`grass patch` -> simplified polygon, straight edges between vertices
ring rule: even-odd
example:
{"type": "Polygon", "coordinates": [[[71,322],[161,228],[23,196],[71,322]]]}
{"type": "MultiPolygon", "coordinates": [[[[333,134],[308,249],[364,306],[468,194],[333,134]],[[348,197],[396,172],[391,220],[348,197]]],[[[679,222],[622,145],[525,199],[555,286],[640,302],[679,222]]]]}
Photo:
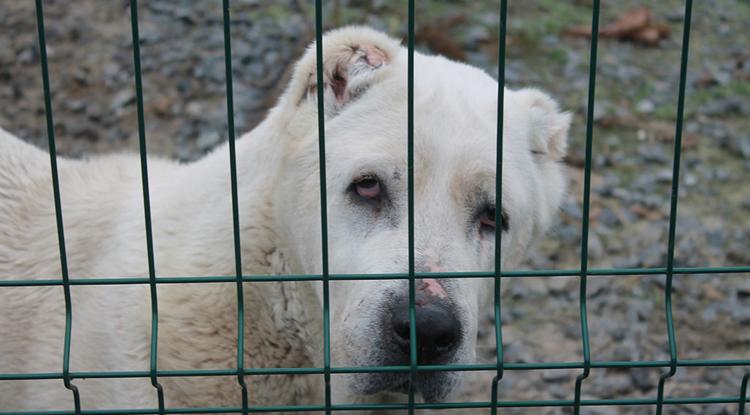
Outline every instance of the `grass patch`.
{"type": "Polygon", "coordinates": [[[535,6],[528,10],[531,13],[523,13],[526,17],[522,19],[515,20],[510,20],[510,26],[514,33],[527,42],[538,42],[546,36],[553,34],[558,34],[566,28],[589,23],[591,13],[590,9],[572,4],[568,2],[562,2],[558,0],[538,0],[535,6]]]}

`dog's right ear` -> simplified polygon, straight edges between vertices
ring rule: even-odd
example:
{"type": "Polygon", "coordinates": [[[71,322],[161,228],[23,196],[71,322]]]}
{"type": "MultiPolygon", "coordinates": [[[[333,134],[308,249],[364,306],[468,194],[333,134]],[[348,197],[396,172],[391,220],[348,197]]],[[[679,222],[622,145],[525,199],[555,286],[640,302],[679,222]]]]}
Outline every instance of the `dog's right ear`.
{"type": "Polygon", "coordinates": [[[526,106],[528,110],[530,127],[530,148],[533,153],[549,160],[559,161],[565,156],[567,148],[568,133],[572,117],[570,113],[560,111],[558,104],[548,95],[538,90],[530,88],[525,88],[516,92],[516,104],[522,107],[526,106]]]}
{"type": "MultiPolygon", "coordinates": [[[[385,34],[366,27],[351,26],[327,32],[323,37],[323,80],[325,112],[329,117],[343,110],[346,104],[355,100],[371,86],[383,77],[399,50],[399,43],[385,34]]],[[[316,46],[314,42],[296,65],[290,87],[286,92],[287,98],[298,106],[317,102],[317,71],[316,46]]]]}

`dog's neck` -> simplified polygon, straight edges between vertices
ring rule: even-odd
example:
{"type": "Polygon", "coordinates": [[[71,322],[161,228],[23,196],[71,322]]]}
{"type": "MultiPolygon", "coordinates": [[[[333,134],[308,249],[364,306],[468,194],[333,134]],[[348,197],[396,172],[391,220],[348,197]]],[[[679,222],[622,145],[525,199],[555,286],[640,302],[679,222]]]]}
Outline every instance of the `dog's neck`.
{"type": "MultiPolygon", "coordinates": [[[[234,235],[235,227],[233,217],[228,143],[198,161],[184,166],[184,179],[176,199],[170,203],[173,209],[185,209],[177,239],[167,234],[174,233],[175,223],[164,223],[160,233],[165,235],[162,242],[156,237],[157,247],[163,243],[165,251],[180,256],[181,261],[168,261],[183,269],[170,269],[167,275],[210,276],[236,276],[234,235]],[[178,253],[168,249],[169,245],[180,248],[178,253]]],[[[277,231],[273,192],[279,176],[279,171],[268,170],[270,165],[279,170],[283,164],[283,146],[278,144],[286,137],[279,137],[275,117],[269,117],[266,121],[236,141],[238,215],[242,274],[246,276],[295,274],[301,272],[294,268],[287,255],[283,238],[277,231]]],[[[315,295],[315,282],[244,282],[246,316],[246,354],[252,365],[283,367],[320,365],[322,344],[312,344],[311,339],[322,338],[321,307],[315,295]],[[290,355],[308,357],[306,362],[287,362],[290,355]],[[259,350],[272,351],[271,355],[258,355],[259,350]],[[302,353],[289,353],[289,349],[303,349],[302,353]],[[272,352],[274,348],[288,349],[283,353],[272,352]]],[[[235,284],[201,284],[174,292],[186,301],[199,301],[192,308],[211,313],[235,315],[237,304],[235,284]]],[[[221,337],[233,337],[236,326],[221,327],[221,337]]],[[[155,226],[160,227],[158,217],[154,221],[155,226]]]]}
{"type": "MultiPolygon", "coordinates": [[[[273,120],[267,120],[255,129],[236,140],[236,167],[238,216],[236,225],[233,215],[232,187],[230,177],[230,159],[228,142],[219,147],[199,161],[182,166],[183,171],[172,199],[167,202],[167,209],[181,211],[180,229],[175,231],[175,223],[164,223],[164,250],[171,243],[170,236],[176,232],[182,237],[179,242],[181,261],[185,269],[173,271],[202,275],[232,275],[236,273],[235,262],[235,225],[238,227],[241,252],[242,273],[246,275],[255,274],[265,275],[283,272],[286,268],[284,264],[273,263],[274,253],[282,244],[276,232],[274,209],[271,196],[278,174],[272,169],[281,164],[282,152],[268,123],[273,120]]],[[[154,226],[160,226],[159,221],[154,219],[154,226]]],[[[168,217],[174,212],[163,212],[168,217]]]]}

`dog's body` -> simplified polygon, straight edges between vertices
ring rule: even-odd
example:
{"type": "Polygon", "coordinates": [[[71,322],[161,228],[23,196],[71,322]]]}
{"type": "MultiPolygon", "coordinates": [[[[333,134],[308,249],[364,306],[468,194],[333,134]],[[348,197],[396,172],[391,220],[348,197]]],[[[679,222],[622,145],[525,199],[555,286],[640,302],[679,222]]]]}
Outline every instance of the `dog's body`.
{"type": "MultiPolygon", "coordinates": [[[[133,156],[108,156],[86,161],[59,160],[68,266],[71,278],[148,276],[148,269],[139,161],[133,156]]],[[[149,159],[155,264],[159,276],[218,276],[234,274],[234,254],[231,204],[226,152],[218,151],[197,164],[188,166],[157,159],[149,159]]],[[[0,272],[3,278],[58,278],[61,274],[48,160],[43,152],[2,132],[0,139],[2,243],[0,247],[0,272]]],[[[73,286],[73,330],[70,367],[76,371],[146,370],[150,351],[150,299],[147,285],[100,286],[73,286]]],[[[236,366],[236,288],[230,284],[159,285],[159,369],[228,369],[236,366]]],[[[65,305],[61,287],[0,288],[0,357],[0,372],[57,372],[61,371],[65,305]]],[[[306,353],[287,353],[303,346],[287,333],[320,327],[321,316],[314,303],[304,302],[304,311],[284,309],[293,301],[305,302],[300,295],[284,293],[310,283],[262,283],[245,290],[247,309],[246,351],[248,364],[257,367],[315,367],[306,353]],[[309,309],[312,322],[301,320],[309,309]]],[[[241,156],[239,163],[243,219],[243,262],[245,274],[288,274],[273,230],[264,226],[268,207],[257,195],[270,191],[274,181],[269,171],[249,171],[257,162],[241,156]]],[[[110,407],[153,407],[156,395],[148,380],[127,382],[115,380],[78,380],[83,403],[89,408],[110,407]]],[[[236,377],[162,379],[170,405],[207,404],[230,405],[239,401],[236,377]]],[[[73,395],[58,382],[0,382],[0,409],[48,409],[69,407],[73,395]]],[[[248,377],[249,389],[269,388],[262,394],[253,393],[253,402],[269,404],[286,401],[297,404],[315,394],[306,378],[275,376],[256,383],[257,377],[248,377]]],[[[244,139],[237,143],[242,155],[269,155],[268,140],[244,139]]]]}
{"type": "MultiPolygon", "coordinates": [[[[330,263],[332,273],[385,273],[407,271],[406,202],[406,52],[394,40],[362,27],[334,31],[324,38],[325,93],[330,263]]],[[[440,58],[417,54],[415,90],[415,190],[416,264],[419,272],[475,271],[491,269],[493,262],[496,82],[477,69],[440,58]]],[[[322,256],[319,208],[315,60],[312,48],[297,66],[291,84],[265,122],[236,142],[243,275],[320,274],[322,256]]],[[[147,276],[148,272],[140,166],[136,155],[116,155],[82,161],[58,159],[68,267],[71,278],[147,276]]],[[[183,165],[160,159],[148,159],[156,273],[160,276],[234,276],[235,264],[228,155],[225,145],[198,162],[183,165]]],[[[534,90],[506,91],[504,176],[503,235],[503,260],[506,267],[518,262],[532,237],[548,226],[565,188],[559,161],[564,153],[569,120],[548,97],[534,90]]],[[[0,130],[0,279],[58,279],[61,272],[48,154],[0,130]]],[[[71,371],[147,371],[150,353],[151,311],[148,285],[72,286],[73,311],[71,371]]],[[[320,281],[245,283],[245,363],[247,367],[323,367],[322,283],[320,281]]],[[[235,284],[159,284],[159,370],[236,368],[237,305],[235,284]]],[[[334,366],[407,364],[394,328],[406,281],[331,282],[331,347],[334,366]]],[[[65,320],[61,287],[0,288],[0,373],[60,372],[65,320]]],[[[478,317],[490,281],[475,279],[422,280],[419,294],[453,324],[454,338],[434,355],[419,357],[428,363],[464,363],[473,361],[478,317]]],[[[219,377],[160,377],[169,407],[239,405],[240,388],[235,375],[219,377]]],[[[129,379],[75,379],[85,409],[156,407],[156,393],[148,378],[129,379]]],[[[321,404],[324,386],[321,375],[247,376],[250,401],[262,405],[321,404]]],[[[72,395],[59,381],[0,381],[0,409],[71,409],[72,395]]],[[[404,374],[356,374],[333,377],[333,400],[339,403],[382,402],[398,396],[405,382],[404,374]]],[[[425,401],[445,400],[456,388],[458,374],[420,374],[418,388],[425,401]]]]}

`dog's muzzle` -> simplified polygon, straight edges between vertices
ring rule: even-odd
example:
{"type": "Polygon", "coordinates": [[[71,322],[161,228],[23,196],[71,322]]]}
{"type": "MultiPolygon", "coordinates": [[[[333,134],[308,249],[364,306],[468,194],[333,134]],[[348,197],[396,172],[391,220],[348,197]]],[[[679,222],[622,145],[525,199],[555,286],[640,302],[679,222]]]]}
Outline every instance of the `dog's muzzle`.
{"type": "MultiPolygon", "coordinates": [[[[415,317],[416,359],[418,365],[437,365],[448,364],[455,361],[464,336],[461,322],[458,317],[457,308],[450,300],[449,296],[437,281],[427,279],[420,282],[415,293],[415,317]]],[[[381,320],[382,334],[379,343],[383,361],[378,364],[389,366],[410,366],[412,348],[410,322],[410,308],[408,291],[393,296],[383,308],[381,320]]],[[[444,399],[457,383],[458,375],[452,372],[430,371],[419,371],[417,375],[415,387],[426,402],[438,402],[444,399]]],[[[408,389],[410,374],[406,372],[388,372],[384,373],[370,373],[363,379],[364,392],[369,394],[385,391],[406,393],[408,389]]]]}

